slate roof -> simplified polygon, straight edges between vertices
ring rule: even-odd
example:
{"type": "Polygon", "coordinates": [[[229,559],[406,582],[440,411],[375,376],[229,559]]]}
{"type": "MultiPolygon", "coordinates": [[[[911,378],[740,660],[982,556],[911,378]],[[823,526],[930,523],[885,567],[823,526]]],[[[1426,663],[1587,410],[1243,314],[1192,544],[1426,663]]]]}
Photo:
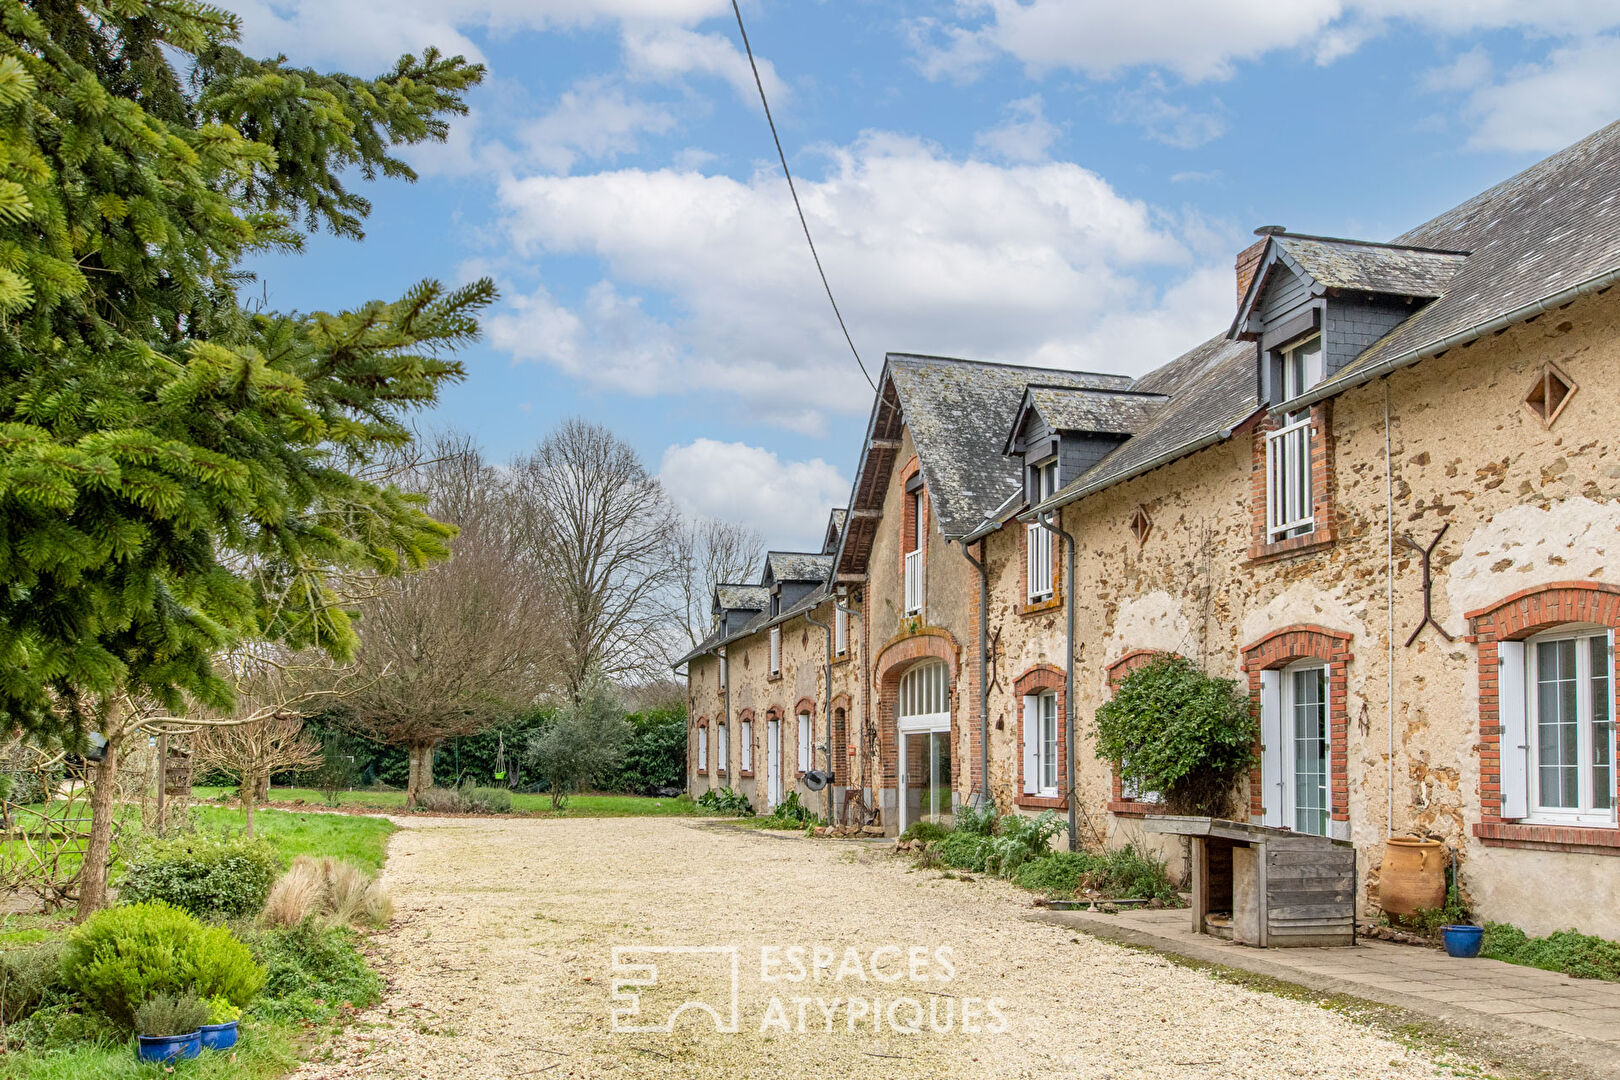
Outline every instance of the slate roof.
{"type": "Polygon", "coordinates": [[[721,584],[716,586],[716,596],[720,607],[726,610],[750,610],[763,611],[769,608],[769,592],[764,586],[756,584],[721,584]]]}
{"type": "Polygon", "coordinates": [[[775,581],[804,582],[808,581],[825,582],[832,568],[832,555],[817,553],[772,551],[766,553],[762,584],[768,578],[775,581]]]}
{"type": "Polygon", "coordinates": [[[1218,438],[1250,417],[1259,407],[1258,368],[1254,343],[1229,340],[1223,332],[1138,380],[1133,390],[1168,396],[1139,431],[1092,468],[1059,491],[1043,507],[1059,506],[1137,475],[1218,438]]]}
{"type": "Polygon", "coordinates": [[[1620,272],[1620,125],[1620,120],[1395,239],[1398,244],[1470,251],[1444,293],[1301,400],[1320,400],[1371,377],[1386,364],[1410,362],[1449,344],[1458,344],[1494,321],[1508,317],[1569,289],[1620,272]]]}
{"type": "Polygon", "coordinates": [[[1053,429],[1093,434],[1128,436],[1141,431],[1168,399],[1165,395],[1122,390],[1078,389],[1037,384],[1026,389],[1008,444],[1016,437],[1018,425],[1027,409],[1033,407],[1053,429]]]}
{"type": "Polygon", "coordinates": [[[1328,287],[1414,297],[1432,298],[1441,296],[1467,257],[1467,252],[1435,250],[1428,248],[1289,234],[1275,235],[1275,243],[1319,284],[1328,287]]]}
{"type": "Polygon", "coordinates": [[[951,540],[967,534],[1021,486],[1020,464],[1002,453],[1005,438],[1030,382],[1057,387],[1129,390],[1132,380],[1123,376],[890,353],[885,367],[899,397],[903,418],[912,435],[931,506],[943,535],[951,540]]]}
{"type": "Polygon", "coordinates": [[[825,536],[823,554],[831,555],[835,553],[848,518],[848,510],[844,508],[836,508],[831,511],[825,536]]]}

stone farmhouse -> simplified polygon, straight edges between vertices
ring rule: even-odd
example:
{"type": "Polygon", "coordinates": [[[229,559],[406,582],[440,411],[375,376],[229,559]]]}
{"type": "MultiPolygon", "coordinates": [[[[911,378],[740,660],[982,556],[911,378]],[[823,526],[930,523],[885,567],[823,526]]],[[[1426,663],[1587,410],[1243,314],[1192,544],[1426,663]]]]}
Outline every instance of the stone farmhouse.
{"type": "Polygon", "coordinates": [[[1153,796],[1125,790],[1087,733],[1114,680],[1157,652],[1175,652],[1248,687],[1260,725],[1259,764],[1238,795],[1253,821],[1354,841],[1365,907],[1376,909],[1384,838],[1415,833],[1442,839],[1456,855],[1460,884],[1479,914],[1543,933],[1564,926],[1620,937],[1613,638],[1620,614],[1620,278],[1620,122],[1388,242],[1311,236],[1267,226],[1236,259],[1233,320],[1202,344],[1141,378],[898,354],[887,356],[847,510],[835,511],[820,553],[769,555],[758,582],[717,589],[714,633],[688,656],[691,790],[732,785],[763,810],[797,789],[812,809],[876,821],[888,833],[987,798],[1004,812],[1058,810],[1086,847],[1152,841],[1141,829],[1153,796]],[[831,769],[830,785],[813,792],[804,775],[831,769]]]}

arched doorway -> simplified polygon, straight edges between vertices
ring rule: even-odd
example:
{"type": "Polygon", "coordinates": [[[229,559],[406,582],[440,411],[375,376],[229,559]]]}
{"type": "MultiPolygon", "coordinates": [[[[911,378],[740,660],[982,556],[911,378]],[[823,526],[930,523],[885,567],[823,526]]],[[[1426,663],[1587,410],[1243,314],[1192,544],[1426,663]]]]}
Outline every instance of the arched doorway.
{"type": "Polygon", "coordinates": [[[899,678],[895,712],[898,737],[899,829],[903,832],[913,821],[926,820],[947,824],[952,820],[950,678],[947,662],[929,659],[906,670],[899,678]]]}

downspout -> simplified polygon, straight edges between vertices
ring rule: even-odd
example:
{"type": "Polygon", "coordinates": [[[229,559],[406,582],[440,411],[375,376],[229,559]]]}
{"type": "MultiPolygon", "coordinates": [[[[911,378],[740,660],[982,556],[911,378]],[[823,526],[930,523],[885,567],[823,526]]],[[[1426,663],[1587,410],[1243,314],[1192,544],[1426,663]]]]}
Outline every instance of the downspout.
{"type": "MultiPolygon", "coordinates": [[[[828,766],[828,774],[826,786],[826,824],[830,829],[834,823],[834,805],[833,780],[835,773],[832,750],[833,738],[833,722],[831,704],[833,694],[831,680],[832,661],[834,646],[834,630],[830,624],[821,622],[814,618],[810,610],[804,613],[805,621],[824,630],[826,638],[826,650],[824,654],[824,711],[826,740],[823,748],[828,766]]],[[[836,608],[836,597],[833,602],[836,608]]]]}
{"type": "MultiPolygon", "coordinates": [[[[722,690],[723,702],[723,714],[728,734],[728,750],[729,752],[730,712],[730,683],[729,650],[728,646],[722,645],[718,654],[722,658],[725,677],[722,690]]],[[[727,763],[727,774],[730,779],[729,763],[727,763]]],[[[711,760],[711,771],[715,765],[711,760]]]]}
{"type": "Polygon", "coordinates": [[[1396,689],[1395,666],[1395,632],[1393,494],[1390,407],[1389,381],[1384,379],[1384,430],[1386,477],[1386,525],[1387,563],[1386,570],[1387,644],[1387,700],[1388,726],[1386,799],[1387,809],[1386,837],[1393,837],[1395,766],[1395,697],[1396,689]]]}
{"type": "Polygon", "coordinates": [[[1048,512],[1037,517],[1037,523],[1063,540],[1066,549],[1065,612],[1066,621],[1065,727],[1067,744],[1065,756],[1065,782],[1068,805],[1069,851],[1078,851],[1077,824],[1077,793],[1075,789],[1074,761],[1076,750],[1075,711],[1075,662],[1074,658],[1076,571],[1075,543],[1072,536],[1057,524],[1052,512],[1048,512]]]}
{"type": "Polygon", "coordinates": [[[980,806],[993,805],[990,780],[990,763],[988,709],[989,690],[987,681],[988,653],[988,634],[989,584],[987,564],[970,554],[968,541],[963,540],[961,544],[964,557],[978,572],[980,584],[978,631],[980,740],[981,744],[981,769],[980,806]]]}

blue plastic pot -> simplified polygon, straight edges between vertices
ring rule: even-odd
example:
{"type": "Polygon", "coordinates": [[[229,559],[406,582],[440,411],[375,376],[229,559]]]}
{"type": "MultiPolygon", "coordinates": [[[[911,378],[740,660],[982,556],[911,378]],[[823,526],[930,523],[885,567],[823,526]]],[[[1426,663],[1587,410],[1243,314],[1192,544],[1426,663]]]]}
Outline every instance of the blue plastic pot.
{"type": "Polygon", "coordinates": [[[202,1048],[213,1050],[225,1050],[235,1046],[238,1040],[238,1021],[234,1020],[222,1024],[203,1025],[199,1032],[202,1048]]]}
{"type": "Polygon", "coordinates": [[[1481,951],[1483,940],[1483,927],[1468,925],[1446,925],[1441,928],[1442,943],[1449,956],[1460,958],[1476,958],[1481,951]]]}
{"type": "Polygon", "coordinates": [[[175,1036],[138,1036],[138,1059],[142,1061],[162,1063],[180,1059],[193,1059],[201,1054],[201,1031],[195,1031],[188,1034],[175,1036]]]}

